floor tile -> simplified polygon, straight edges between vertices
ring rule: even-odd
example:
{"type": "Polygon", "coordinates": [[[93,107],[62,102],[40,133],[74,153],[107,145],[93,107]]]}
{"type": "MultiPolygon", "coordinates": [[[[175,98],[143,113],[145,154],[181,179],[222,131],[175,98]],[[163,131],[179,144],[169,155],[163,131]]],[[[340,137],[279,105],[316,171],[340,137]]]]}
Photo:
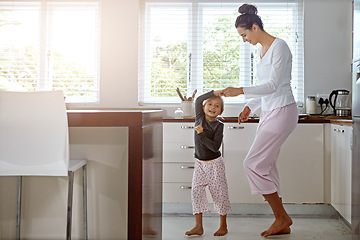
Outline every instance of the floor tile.
{"type": "MultiPolygon", "coordinates": [[[[183,239],[206,240],[210,240],[214,239],[219,240],[264,240],[260,233],[271,225],[273,221],[273,217],[242,217],[230,216],[227,220],[229,232],[226,236],[218,237],[213,236],[213,233],[219,228],[219,217],[204,217],[203,220],[205,234],[201,236],[193,236],[189,237],[184,235],[185,232],[191,229],[194,225],[195,221],[193,216],[163,216],[163,240],[179,240],[183,239]]],[[[349,229],[341,220],[337,219],[309,218],[293,218],[292,233],[287,235],[280,235],[272,236],[265,239],[305,240],[351,240],[351,233],[349,229]]]]}

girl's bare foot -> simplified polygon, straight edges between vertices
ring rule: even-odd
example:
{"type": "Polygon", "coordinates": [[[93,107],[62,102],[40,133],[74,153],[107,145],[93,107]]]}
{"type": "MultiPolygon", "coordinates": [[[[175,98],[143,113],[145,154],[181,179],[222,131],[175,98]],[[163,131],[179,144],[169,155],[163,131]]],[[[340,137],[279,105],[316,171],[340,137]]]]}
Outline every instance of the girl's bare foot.
{"type": "Polygon", "coordinates": [[[265,237],[272,235],[281,234],[290,234],[291,231],[290,226],[292,225],[292,221],[290,217],[287,216],[286,218],[282,219],[276,219],[274,223],[271,225],[269,229],[261,233],[262,236],[265,237]]]}
{"type": "Polygon", "coordinates": [[[202,235],[204,231],[203,232],[203,227],[199,226],[195,226],[192,230],[186,232],[185,235],[191,236],[192,235],[202,235]]]}
{"type": "Polygon", "coordinates": [[[228,230],[226,226],[220,226],[220,227],[214,234],[214,236],[223,236],[227,234],[228,232],[228,230]]]}

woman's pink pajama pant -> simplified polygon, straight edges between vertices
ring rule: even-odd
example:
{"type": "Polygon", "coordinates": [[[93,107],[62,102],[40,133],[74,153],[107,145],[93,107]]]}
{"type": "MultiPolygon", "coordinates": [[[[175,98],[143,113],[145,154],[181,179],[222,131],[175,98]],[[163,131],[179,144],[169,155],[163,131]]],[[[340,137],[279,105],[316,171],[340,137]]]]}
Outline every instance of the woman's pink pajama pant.
{"type": "Polygon", "coordinates": [[[195,214],[210,212],[205,189],[207,185],[210,191],[214,204],[214,211],[221,215],[225,215],[232,210],[231,209],[228,192],[228,187],[226,178],[225,173],[225,165],[222,157],[213,160],[203,161],[195,159],[194,171],[192,183],[191,198],[192,198],[193,212],[195,214]]]}
{"type": "Polygon", "coordinates": [[[252,194],[263,194],[261,195],[271,194],[277,192],[281,199],[279,177],[278,171],[276,165],[282,144],[283,144],[289,135],[296,127],[298,120],[298,111],[295,103],[286,106],[275,109],[271,111],[265,111],[261,112],[260,119],[255,138],[253,143],[243,163],[245,171],[247,175],[252,194]]]}

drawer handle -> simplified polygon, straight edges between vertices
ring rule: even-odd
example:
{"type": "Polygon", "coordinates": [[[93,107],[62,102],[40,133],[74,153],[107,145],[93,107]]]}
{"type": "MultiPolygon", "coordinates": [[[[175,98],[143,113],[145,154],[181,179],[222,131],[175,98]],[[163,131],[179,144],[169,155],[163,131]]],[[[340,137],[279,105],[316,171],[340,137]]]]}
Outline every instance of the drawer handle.
{"type": "Polygon", "coordinates": [[[182,129],[194,129],[194,126],[181,126],[182,129]]]}
{"type": "Polygon", "coordinates": [[[242,126],[228,126],[228,129],[244,129],[244,127],[242,126]]]}
{"type": "Polygon", "coordinates": [[[193,149],[196,147],[194,146],[189,146],[183,145],[179,147],[182,149],[193,149]]]}
{"type": "Polygon", "coordinates": [[[181,189],[191,189],[193,187],[189,186],[180,186],[181,189]]]}
{"type": "Polygon", "coordinates": [[[179,168],[184,169],[194,169],[194,166],[185,166],[183,165],[179,168]]]}

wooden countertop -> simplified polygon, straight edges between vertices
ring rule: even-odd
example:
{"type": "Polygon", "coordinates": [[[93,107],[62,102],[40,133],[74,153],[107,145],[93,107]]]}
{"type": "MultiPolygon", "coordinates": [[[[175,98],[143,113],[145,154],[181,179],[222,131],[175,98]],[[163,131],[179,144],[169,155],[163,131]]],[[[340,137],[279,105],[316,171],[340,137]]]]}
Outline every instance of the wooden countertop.
{"type": "Polygon", "coordinates": [[[353,125],[353,121],[352,120],[344,119],[332,119],[334,120],[330,120],[330,123],[334,124],[347,125],[351,126],[353,125]]]}
{"type": "Polygon", "coordinates": [[[154,122],[162,122],[162,110],[67,110],[68,119],[69,127],[136,127],[145,126],[150,124],[154,122]]]}
{"type": "MultiPolygon", "coordinates": [[[[320,123],[318,124],[327,123],[337,123],[342,122],[342,124],[352,124],[352,118],[351,116],[347,117],[329,116],[313,115],[303,115],[299,116],[299,120],[298,123],[320,123]]],[[[165,118],[164,117],[163,122],[194,122],[196,118],[190,118],[177,119],[171,118],[165,118]]],[[[222,120],[220,117],[220,120],[226,123],[238,122],[237,121],[237,117],[224,117],[222,120]]],[[[245,123],[257,123],[259,122],[259,118],[249,118],[249,120],[245,123]]]]}

